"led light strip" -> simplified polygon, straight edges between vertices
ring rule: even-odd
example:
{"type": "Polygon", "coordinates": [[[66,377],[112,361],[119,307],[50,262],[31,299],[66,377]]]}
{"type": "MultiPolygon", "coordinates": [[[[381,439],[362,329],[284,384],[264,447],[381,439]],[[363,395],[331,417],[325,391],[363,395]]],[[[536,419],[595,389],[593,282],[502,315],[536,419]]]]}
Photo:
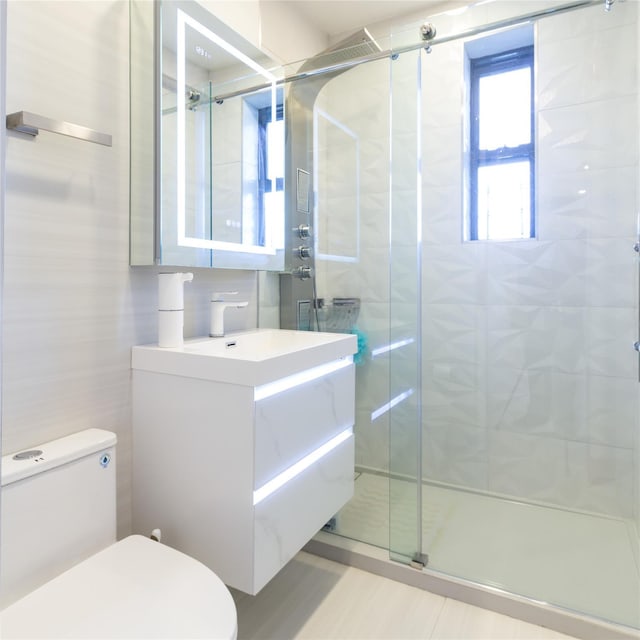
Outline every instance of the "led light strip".
{"type": "Polygon", "coordinates": [[[350,356],[337,360],[297,373],[254,388],[254,401],[258,401],[277,394],[305,383],[322,377],[351,365],[353,361],[353,357],[350,356]]]}
{"type": "Polygon", "coordinates": [[[288,468],[253,492],[253,506],[255,506],[300,474],[329,453],[349,438],[353,436],[353,427],[349,427],[288,468]]]}
{"type": "Polygon", "coordinates": [[[371,350],[371,357],[374,358],[378,356],[383,355],[389,352],[407,345],[414,343],[414,338],[408,338],[371,350]]]}
{"type": "Polygon", "coordinates": [[[373,421],[409,397],[414,393],[414,389],[410,389],[400,394],[387,403],[371,413],[371,421],[373,421]]]}

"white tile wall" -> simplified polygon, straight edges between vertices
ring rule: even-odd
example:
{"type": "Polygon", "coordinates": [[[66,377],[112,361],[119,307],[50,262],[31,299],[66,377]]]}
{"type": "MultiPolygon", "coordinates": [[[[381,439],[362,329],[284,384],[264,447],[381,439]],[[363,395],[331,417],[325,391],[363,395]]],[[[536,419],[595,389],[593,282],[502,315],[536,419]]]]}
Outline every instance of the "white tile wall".
{"type": "MultiPolygon", "coordinates": [[[[128,209],[129,126],[128,99],[128,3],[124,1],[65,2],[20,0],[8,2],[8,33],[7,112],[26,110],[94,128],[113,135],[113,147],[107,148],[44,132],[34,139],[10,132],[7,139],[5,257],[3,316],[3,454],[90,427],[109,429],[118,433],[118,510],[120,536],[130,531],[130,346],[157,341],[157,268],[129,268],[128,209]]],[[[237,289],[252,302],[248,310],[231,310],[226,320],[230,329],[256,326],[256,278],[253,272],[194,270],[196,279],[185,287],[185,335],[206,335],[209,291],[221,287],[237,289]]]]}

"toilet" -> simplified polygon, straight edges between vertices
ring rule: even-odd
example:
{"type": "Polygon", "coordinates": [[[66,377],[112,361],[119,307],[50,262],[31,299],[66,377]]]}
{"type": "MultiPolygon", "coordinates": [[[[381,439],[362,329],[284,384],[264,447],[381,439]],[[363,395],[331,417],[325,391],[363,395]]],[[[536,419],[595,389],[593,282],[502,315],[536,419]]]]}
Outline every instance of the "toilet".
{"type": "Polygon", "coordinates": [[[3,456],[0,531],[0,625],[3,640],[18,638],[139,639],[182,638],[235,639],[237,635],[237,612],[229,590],[211,570],[196,560],[161,543],[140,535],[133,535],[116,542],[116,509],[115,434],[100,429],[89,429],[19,453],[3,456]]]}

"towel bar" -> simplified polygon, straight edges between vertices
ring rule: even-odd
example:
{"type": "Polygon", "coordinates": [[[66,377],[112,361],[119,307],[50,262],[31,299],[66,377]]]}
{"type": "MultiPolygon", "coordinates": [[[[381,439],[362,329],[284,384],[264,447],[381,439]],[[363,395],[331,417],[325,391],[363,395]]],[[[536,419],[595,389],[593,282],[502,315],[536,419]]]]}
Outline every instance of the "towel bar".
{"type": "Polygon", "coordinates": [[[14,130],[34,136],[38,135],[40,129],[107,146],[112,146],[112,136],[88,128],[83,126],[63,121],[56,120],[25,111],[21,111],[6,115],[6,123],[7,129],[14,130]]]}

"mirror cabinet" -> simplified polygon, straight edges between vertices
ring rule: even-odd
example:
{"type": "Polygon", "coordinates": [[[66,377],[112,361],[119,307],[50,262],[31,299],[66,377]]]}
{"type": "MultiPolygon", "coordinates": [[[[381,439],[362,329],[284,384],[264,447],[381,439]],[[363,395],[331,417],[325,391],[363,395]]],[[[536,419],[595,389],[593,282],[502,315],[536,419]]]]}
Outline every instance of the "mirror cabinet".
{"type": "Polygon", "coordinates": [[[131,265],[164,265],[281,271],[284,266],[284,120],[282,90],[277,81],[282,69],[194,0],[131,0],[131,235],[131,265]]]}

